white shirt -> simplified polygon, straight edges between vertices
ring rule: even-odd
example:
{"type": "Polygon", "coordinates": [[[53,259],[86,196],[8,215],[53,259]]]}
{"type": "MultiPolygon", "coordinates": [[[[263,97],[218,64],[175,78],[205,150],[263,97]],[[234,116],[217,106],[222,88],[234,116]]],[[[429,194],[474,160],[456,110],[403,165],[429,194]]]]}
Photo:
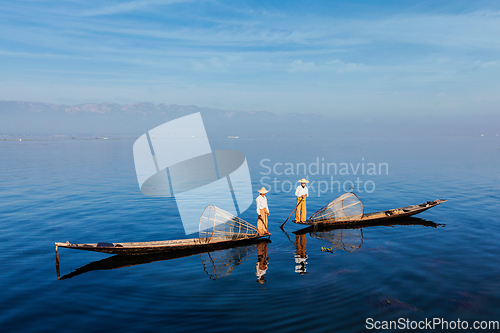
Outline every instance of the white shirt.
{"type": "Polygon", "coordinates": [[[295,196],[300,197],[303,195],[308,195],[308,190],[307,186],[303,187],[301,186],[303,185],[299,185],[296,190],[295,195],[295,196]]]}
{"type": "Polygon", "coordinates": [[[261,264],[258,262],[257,261],[256,268],[256,275],[260,280],[261,276],[262,276],[266,273],[267,269],[268,268],[264,269],[260,269],[259,265],[261,264]]]}
{"type": "Polygon", "coordinates": [[[267,200],[266,196],[259,195],[256,199],[257,209],[257,214],[260,215],[260,210],[266,208],[268,211],[269,213],[268,203],[267,205],[267,200]]]}

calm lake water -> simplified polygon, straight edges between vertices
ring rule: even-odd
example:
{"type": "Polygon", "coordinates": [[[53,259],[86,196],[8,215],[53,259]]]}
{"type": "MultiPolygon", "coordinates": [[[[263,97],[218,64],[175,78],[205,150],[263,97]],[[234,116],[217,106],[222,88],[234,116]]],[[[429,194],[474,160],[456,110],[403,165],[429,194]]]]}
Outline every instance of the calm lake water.
{"type": "MultiPolygon", "coordinates": [[[[54,255],[54,242],[111,242],[146,241],[185,238],[175,203],[172,199],[146,197],[139,191],[132,154],[133,138],[88,139],[82,138],[28,137],[26,142],[11,138],[0,141],[0,241],[2,245],[0,319],[1,331],[127,332],[248,331],[358,332],[365,330],[367,318],[384,322],[404,318],[414,321],[436,318],[452,321],[500,320],[500,224],[498,210],[500,199],[500,137],[376,137],[335,137],[211,139],[212,149],[236,149],[247,155],[255,192],[265,183],[273,187],[269,194],[271,242],[181,258],[147,257],[130,262],[118,262],[106,254],[60,249],[60,281],[57,276],[54,255]],[[295,200],[288,187],[304,176],[313,181],[308,206],[308,215],[340,195],[338,184],[350,186],[352,181],[367,213],[443,198],[449,201],[396,225],[300,233],[304,227],[288,222],[283,233],[279,227],[293,209],[295,200]],[[268,259],[259,269],[267,267],[264,283],[257,283],[258,254],[267,252],[268,259]],[[338,173],[322,171],[322,163],[336,163],[338,173]],[[297,172],[297,163],[304,163],[309,169],[306,175],[297,172]],[[348,174],[340,174],[341,163],[348,163],[348,174]],[[318,193],[318,181],[322,184],[322,194],[318,193]]],[[[251,223],[256,223],[255,204],[240,216],[251,223]]]]}

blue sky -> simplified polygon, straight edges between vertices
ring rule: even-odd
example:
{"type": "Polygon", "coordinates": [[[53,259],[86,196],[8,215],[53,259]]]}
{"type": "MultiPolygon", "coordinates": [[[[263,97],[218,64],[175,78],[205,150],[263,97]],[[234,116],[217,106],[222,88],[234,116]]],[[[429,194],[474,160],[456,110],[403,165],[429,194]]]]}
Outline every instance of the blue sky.
{"type": "Polygon", "coordinates": [[[340,115],[407,114],[497,114],[500,109],[500,1],[223,1],[147,0],[121,1],[39,0],[0,1],[0,100],[38,101],[61,104],[104,102],[128,103],[145,102],[202,106],[241,111],[297,112],[340,115]]]}

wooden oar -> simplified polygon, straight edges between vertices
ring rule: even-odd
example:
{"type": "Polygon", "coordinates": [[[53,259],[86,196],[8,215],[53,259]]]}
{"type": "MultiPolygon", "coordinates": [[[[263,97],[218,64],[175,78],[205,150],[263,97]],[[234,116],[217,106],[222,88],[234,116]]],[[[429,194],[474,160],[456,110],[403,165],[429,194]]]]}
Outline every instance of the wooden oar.
{"type": "Polygon", "coordinates": [[[292,212],[282,225],[280,227],[282,230],[284,226],[287,222],[289,218],[290,218],[297,208],[301,203],[304,199],[304,197],[302,197],[302,198],[296,206],[292,212]]]}

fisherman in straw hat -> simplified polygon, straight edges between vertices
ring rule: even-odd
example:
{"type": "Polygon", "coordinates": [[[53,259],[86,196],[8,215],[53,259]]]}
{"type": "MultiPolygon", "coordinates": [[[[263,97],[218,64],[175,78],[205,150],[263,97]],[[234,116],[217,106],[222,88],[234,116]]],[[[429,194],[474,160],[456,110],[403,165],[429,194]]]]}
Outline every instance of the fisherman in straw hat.
{"type": "Polygon", "coordinates": [[[259,236],[270,234],[267,227],[268,220],[268,216],[270,214],[267,202],[266,194],[268,191],[263,187],[258,191],[260,194],[256,199],[258,217],[257,230],[259,236]]]}
{"type": "Polygon", "coordinates": [[[297,197],[296,220],[298,222],[302,222],[307,220],[306,205],[306,198],[308,195],[308,189],[305,184],[309,182],[307,179],[303,178],[304,179],[299,180],[300,184],[297,188],[295,192],[295,196],[297,197]]]}

